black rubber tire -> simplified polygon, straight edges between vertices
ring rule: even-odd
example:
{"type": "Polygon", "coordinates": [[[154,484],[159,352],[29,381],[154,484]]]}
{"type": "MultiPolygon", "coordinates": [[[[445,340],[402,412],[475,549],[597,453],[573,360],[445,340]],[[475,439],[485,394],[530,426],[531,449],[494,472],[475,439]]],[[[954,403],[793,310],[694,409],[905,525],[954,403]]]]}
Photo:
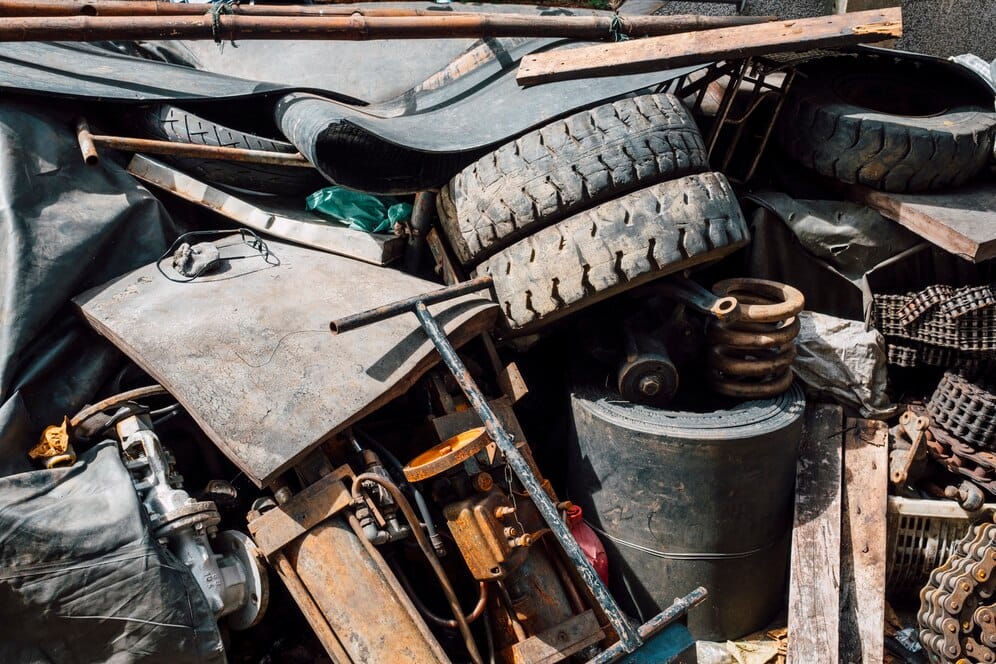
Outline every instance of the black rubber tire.
{"type": "Polygon", "coordinates": [[[670,94],[655,94],[623,99],[574,114],[523,135],[475,161],[443,187],[437,200],[441,224],[459,260],[466,266],[479,261],[535,231],[600,202],[655,183],[709,170],[705,144],[694,120],[678,99],[670,94]]]}
{"type": "Polygon", "coordinates": [[[996,138],[996,114],[993,109],[973,104],[973,100],[955,85],[938,80],[938,74],[906,61],[842,58],[824,59],[804,68],[796,78],[778,124],[777,141],[793,160],[818,173],[845,183],[865,185],[883,191],[899,193],[933,191],[958,186],[970,180],[988,165],[996,138]]]}
{"type": "Polygon", "coordinates": [[[539,231],[485,260],[476,270],[476,276],[490,275],[508,328],[515,333],[528,333],[562,316],[650,280],[724,256],[749,242],[749,234],[743,214],[726,178],[718,173],[701,173],[654,185],[602,204],[539,231]]]}
{"type": "MultiPolygon", "coordinates": [[[[205,182],[276,195],[305,195],[330,184],[313,169],[296,167],[157,155],[156,158],[172,165],[205,182]]],[[[146,108],[129,116],[130,123],[145,136],[161,140],[296,154],[297,149],[288,142],[266,138],[222,126],[172,105],[160,105],[146,108]]]]}

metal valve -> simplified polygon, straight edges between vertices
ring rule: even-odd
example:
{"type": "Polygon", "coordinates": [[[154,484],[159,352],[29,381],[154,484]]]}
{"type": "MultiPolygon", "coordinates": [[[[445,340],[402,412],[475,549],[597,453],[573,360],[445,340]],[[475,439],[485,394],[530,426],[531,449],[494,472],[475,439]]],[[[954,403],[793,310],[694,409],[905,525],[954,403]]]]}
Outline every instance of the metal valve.
{"type": "Polygon", "coordinates": [[[246,629],[256,624],[265,612],[268,596],[268,581],[255,545],[246,534],[231,530],[219,532],[217,527],[221,519],[214,501],[197,501],[183,487],[182,478],[174,471],[171,454],[162,447],[147,415],[140,414],[126,417],[116,424],[116,430],[121,442],[122,458],[131,475],[133,484],[146,511],[153,536],[182,562],[192,573],[216,618],[226,617],[228,625],[234,629],[246,629]]]}

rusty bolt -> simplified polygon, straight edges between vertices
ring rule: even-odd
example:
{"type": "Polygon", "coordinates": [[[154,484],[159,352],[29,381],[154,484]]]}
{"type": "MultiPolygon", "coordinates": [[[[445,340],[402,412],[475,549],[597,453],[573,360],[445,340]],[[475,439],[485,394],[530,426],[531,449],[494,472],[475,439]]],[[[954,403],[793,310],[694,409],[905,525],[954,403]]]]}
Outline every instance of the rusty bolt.
{"type": "Polygon", "coordinates": [[[482,492],[487,492],[491,490],[494,485],[493,479],[489,473],[485,472],[481,472],[474,476],[473,482],[475,487],[482,492]]]}
{"type": "Polygon", "coordinates": [[[503,529],[504,536],[509,539],[515,538],[520,534],[517,528],[513,526],[510,526],[503,529]]]}
{"type": "Polygon", "coordinates": [[[651,397],[657,395],[660,391],[662,387],[662,382],[661,377],[655,374],[651,374],[640,379],[638,387],[640,392],[645,395],[651,397]]]}
{"type": "Polygon", "coordinates": [[[508,506],[500,506],[495,509],[494,516],[498,519],[502,519],[515,513],[515,508],[508,506]]]}
{"type": "Polygon", "coordinates": [[[522,547],[528,547],[533,543],[533,539],[531,535],[527,533],[518,537],[509,540],[509,544],[511,548],[522,547]]]}

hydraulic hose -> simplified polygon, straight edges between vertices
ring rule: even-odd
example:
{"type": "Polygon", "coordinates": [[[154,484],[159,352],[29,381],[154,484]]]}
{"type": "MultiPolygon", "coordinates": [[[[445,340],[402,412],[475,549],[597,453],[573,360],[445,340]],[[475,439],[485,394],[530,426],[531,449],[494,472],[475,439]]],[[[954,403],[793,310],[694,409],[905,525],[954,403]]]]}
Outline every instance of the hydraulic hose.
{"type": "Polygon", "coordinates": [[[437,577],[450,605],[469,654],[475,664],[483,664],[483,660],[478,649],[453,587],[431,545],[422,529],[414,508],[395,483],[373,473],[362,473],[354,478],[351,491],[354,501],[361,499],[362,483],[367,481],[375,483],[386,489],[405,517],[418,544],[437,577]]]}

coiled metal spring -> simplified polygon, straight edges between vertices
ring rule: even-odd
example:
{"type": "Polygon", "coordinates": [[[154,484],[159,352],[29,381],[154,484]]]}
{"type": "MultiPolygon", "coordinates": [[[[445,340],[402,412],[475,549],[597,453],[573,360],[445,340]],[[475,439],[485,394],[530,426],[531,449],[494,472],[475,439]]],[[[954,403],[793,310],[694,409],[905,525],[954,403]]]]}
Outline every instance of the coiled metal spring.
{"type": "Polygon", "coordinates": [[[727,396],[746,399],[767,398],[780,394],[789,388],[793,379],[791,365],[796,355],[795,340],[800,328],[797,316],[803,309],[805,302],[803,294],[798,290],[785,284],[761,279],[738,278],[721,281],[713,285],[713,292],[720,297],[732,296],[738,300],[738,307],[727,319],[711,321],[708,337],[710,347],[708,352],[709,384],[714,391],[727,396]]]}

